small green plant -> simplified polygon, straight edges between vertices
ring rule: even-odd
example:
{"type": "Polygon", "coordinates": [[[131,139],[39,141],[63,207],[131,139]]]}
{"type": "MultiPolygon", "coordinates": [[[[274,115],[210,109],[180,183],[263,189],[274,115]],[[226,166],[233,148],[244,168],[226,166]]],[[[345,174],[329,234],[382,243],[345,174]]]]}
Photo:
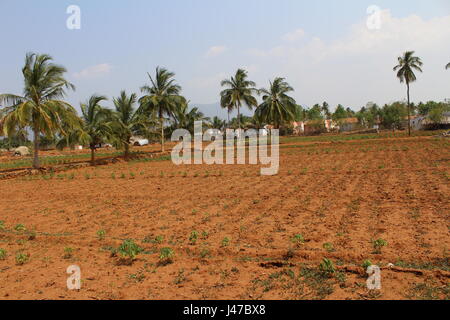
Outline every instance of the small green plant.
{"type": "Polygon", "coordinates": [[[131,172],[130,173],[130,179],[135,179],[135,173],[131,172]]]}
{"type": "Polygon", "coordinates": [[[98,230],[96,233],[99,240],[104,240],[106,235],[106,231],[104,230],[98,230]]]}
{"type": "Polygon", "coordinates": [[[191,245],[195,245],[199,235],[200,234],[196,231],[192,231],[189,238],[189,241],[191,245]]]}
{"type": "Polygon", "coordinates": [[[116,178],[116,177],[115,173],[111,173],[111,177],[114,181],[116,178]]]}
{"type": "Polygon", "coordinates": [[[17,224],[14,228],[14,230],[18,232],[22,232],[26,231],[26,227],[22,224],[17,224]]]}
{"type": "Polygon", "coordinates": [[[64,249],[64,253],[63,258],[66,259],[71,259],[73,256],[73,250],[74,252],[73,248],[69,247],[65,247],[64,249]]]}
{"type": "Polygon", "coordinates": [[[297,245],[298,246],[303,245],[305,241],[304,238],[301,234],[297,234],[295,235],[291,238],[291,242],[297,245]]]}
{"type": "Polygon", "coordinates": [[[20,252],[16,254],[15,260],[17,265],[22,265],[28,262],[29,258],[30,257],[26,254],[20,252]]]}
{"type": "Polygon", "coordinates": [[[386,246],[388,245],[387,241],[380,238],[381,239],[374,240],[372,243],[374,249],[374,253],[379,254],[381,254],[381,249],[386,246]]]}
{"type": "Polygon", "coordinates": [[[206,249],[202,249],[200,253],[200,257],[204,259],[205,258],[210,257],[210,252],[209,250],[205,248],[206,249]]]}
{"type": "Polygon", "coordinates": [[[70,180],[73,180],[75,178],[75,174],[74,173],[70,173],[68,176],[69,181],[70,180]]]}
{"type": "Polygon", "coordinates": [[[135,260],[137,255],[142,252],[142,248],[139,247],[133,240],[129,239],[125,240],[124,240],[117,250],[118,253],[122,259],[126,260],[131,263],[135,260]]]}
{"type": "Polygon", "coordinates": [[[332,244],[330,243],[325,243],[324,242],[323,247],[327,252],[334,252],[335,250],[332,244]]]}
{"type": "Polygon", "coordinates": [[[372,264],[373,263],[369,260],[364,260],[361,266],[363,267],[364,271],[368,269],[367,268],[371,266],[372,264]]]}
{"type": "Polygon", "coordinates": [[[91,179],[91,175],[87,173],[86,172],[84,176],[86,180],[87,180],[91,179]]]}
{"type": "Polygon", "coordinates": [[[5,249],[0,248],[0,260],[5,260],[7,255],[7,253],[5,249]]]}
{"type": "Polygon", "coordinates": [[[320,264],[319,266],[319,270],[325,275],[329,276],[335,273],[336,270],[332,261],[326,258],[324,258],[320,264]]]}
{"type": "Polygon", "coordinates": [[[123,172],[120,176],[121,179],[125,179],[125,177],[126,177],[124,173],[123,172]]]}
{"type": "Polygon", "coordinates": [[[166,265],[172,263],[173,261],[174,252],[173,249],[167,247],[160,249],[159,263],[162,265],[166,265]]]}
{"type": "Polygon", "coordinates": [[[5,229],[4,221],[0,221],[0,231],[6,230],[5,229]]]}
{"type": "Polygon", "coordinates": [[[229,246],[230,242],[230,239],[227,237],[226,237],[222,240],[221,245],[222,247],[226,247],[229,246]]]}

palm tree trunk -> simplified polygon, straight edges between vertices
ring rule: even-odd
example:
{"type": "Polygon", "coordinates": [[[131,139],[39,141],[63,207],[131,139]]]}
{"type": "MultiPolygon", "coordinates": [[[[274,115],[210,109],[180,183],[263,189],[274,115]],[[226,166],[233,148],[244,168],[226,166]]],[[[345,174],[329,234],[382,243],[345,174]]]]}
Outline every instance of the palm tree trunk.
{"type": "Polygon", "coordinates": [[[95,166],[95,148],[94,146],[90,146],[91,152],[91,165],[94,166],[95,166]]]}
{"type": "Polygon", "coordinates": [[[410,107],[410,90],[409,83],[407,80],[406,85],[407,83],[407,100],[408,120],[408,135],[411,136],[411,124],[410,107]]]}
{"type": "Polygon", "coordinates": [[[164,142],[164,120],[161,116],[160,120],[161,128],[161,152],[164,152],[165,151],[164,142]]]}
{"type": "Polygon", "coordinates": [[[124,156],[125,160],[127,161],[129,157],[129,143],[126,143],[125,145],[125,149],[124,156]]]}
{"type": "Polygon", "coordinates": [[[39,133],[37,129],[34,129],[34,147],[33,154],[34,152],[33,163],[33,168],[36,169],[40,169],[39,152],[39,133]]]}
{"type": "Polygon", "coordinates": [[[239,133],[241,128],[240,109],[240,104],[237,105],[238,115],[238,125],[239,133]]]}

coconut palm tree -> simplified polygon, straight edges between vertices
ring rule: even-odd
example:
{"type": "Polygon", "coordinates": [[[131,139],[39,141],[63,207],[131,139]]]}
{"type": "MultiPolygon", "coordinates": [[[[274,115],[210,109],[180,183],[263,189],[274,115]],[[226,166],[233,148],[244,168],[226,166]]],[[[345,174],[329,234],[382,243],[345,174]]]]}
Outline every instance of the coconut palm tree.
{"type": "Polygon", "coordinates": [[[402,56],[398,57],[398,64],[392,69],[397,72],[397,76],[400,80],[401,83],[405,82],[407,86],[407,99],[408,121],[408,133],[411,137],[411,125],[410,121],[411,117],[410,110],[410,83],[416,81],[416,77],[413,70],[416,70],[422,72],[421,66],[424,65],[419,57],[414,56],[414,51],[407,51],[402,56]]]}
{"type": "Polygon", "coordinates": [[[34,147],[33,168],[37,169],[40,168],[39,156],[40,138],[41,133],[51,138],[57,131],[64,136],[66,133],[62,126],[72,128],[79,127],[81,123],[74,108],[62,99],[65,95],[67,89],[75,89],[74,85],[67,81],[64,77],[66,70],[64,67],[52,63],[52,57],[44,54],[27,53],[25,60],[25,64],[22,70],[24,81],[24,88],[22,96],[10,94],[0,94],[0,104],[7,106],[0,121],[5,135],[13,135],[20,127],[28,127],[32,130],[34,137],[34,147]]]}
{"type": "Polygon", "coordinates": [[[183,128],[189,130],[192,134],[194,131],[194,126],[196,121],[200,121],[209,122],[210,118],[205,116],[196,106],[189,111],[188,103],[185,103],[175,110],[173,113],[174,128],[178,129],[183,128]]]}
{"type": "Polygon", "coordinates": [[[215,129],[222,130],[226,127],[226,121],[219,118],[220,117],[214,116],[211,122],[211,128],[215,129]]]}
{"type": "Polygon", "coordinates": [[[256,85],[253,81],[249,81],[247,71],[242,69],[238,69],[234,77],[231,77],[231,79],[226,79],[221,82],[221,86],[227,88],[221,92],[221,108],[227,108],[229,112],[235,108],[237,109],[238,113],[238,128],[241,129],[240,116],[240,109],[244,103],[251,111],[252,107],[257,107],[257,99],[252,95],[259,92],[255,87],[256,85]]]}
{"type": "Polygon", "coordinates": [[[139,112],[135,110],[134,106],[137,102],[137,98],[136,94],[127,95],[126,91],[121,91],[120,97],[112,99],[116,110],[113,114],[113,121],[111,125],[114,135],[114,144],[119,148],[124,148],[124,158],[128,161],[132,135],[137,131],[147,127],[149,123],[147,118],[139,112]]]}
{"type": "Polygon", "coordinates": [[[88,144],[91,151],[91,164],[95,166],[95,156],[96,146],[102,143],[106,139],[113,139],[112,119],[113,117],[112,110],[104,108],[99,103],[108,99],[104,96],[92,95],[86,103],[80,105],[82,113],[82,126],[72,131],[68,130],[68,135],[64,137],[57,143],[57,147],[61,149],[67,146],[73,147],[76,144],[81,144],[83,145],[88,144]]]}
{"type": "Polygon", "coordinates": [[[154,80],[150,74],[148,74],[152,86],[145,85],[140,89],[145,95],[139,99],[140,106],[139,111],[140,113],[150,115],[148,114],[156,113],[160,121],[161,137],[161,149],[164,153],[164,124],[165,118],[163,116],[172,117],[175,110],[182,107],[186,102],[185,98],[180,95],[182,87],[175,83],[175,79],[174,78],[175,74],[163,68],[157,67],[156,70],[156,74],[154,80]]]}
{"type": "Polygon", "coordinates": [[[258,107],[255,112],[255,115],[260,121],[273,124],[277,129],[284,123],[295,120],[296,109],[297,105],[295,100],[287,94],[295,90],[282,78],[278,77],[271,83],[269,89],[260,89],[260,91],[263,95],[263,102],[258,107]]]}

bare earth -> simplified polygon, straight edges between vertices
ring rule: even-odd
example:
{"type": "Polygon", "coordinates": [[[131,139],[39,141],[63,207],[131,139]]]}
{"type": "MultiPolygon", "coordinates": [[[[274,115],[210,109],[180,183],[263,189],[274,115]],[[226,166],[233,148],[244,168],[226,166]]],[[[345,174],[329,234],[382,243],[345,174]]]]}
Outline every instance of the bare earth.
{"type": "Polygon", "coordinates": [[[0,181],[0,220],[4,222],[0,237],[0,248],[6,250],[6,258],[0,261],[0,299],[446,299],[450,298],[449,228],[450,224],[450,143],[447,139],[424,138],[364,140],[329,143],[305,143],[294,140],[281,146],[280,173],[276,176],[259,176],[259,166],[176,166],[169,161],[119,163],[64,172],[51,178],[38,176],[0,181]],[[133,239],[144,250],[131,265],[119,265],[110,252],[119,246],[123,239],[133,239]],[[367,291],[366,276],[361,265],[365,259],[381,267],[382,291],[367,291]],[[82,276],[82,289],[72,292],[66,288],[67,266],[80,265],[82,276]],[[159,250],[164,247],[172,248],[175,254],[172,264],[159,265],[159,250]],[[337,271],[328,277],[317,268],[324,257],[333,261],[337,271]],[[388,243],[379,253],[375,253],[372,240],[383,239],[388,243]],[[16,263],[16,253],[27,254],[28,260],[22,266],[16,263]],[[199,234],[195,245],[188,240],[192,230],[199,234]],[[291,239],[298,234],[302,234],[305,243],[296,243],[291,239]],[[106,230],[103,241],[97,235],[98,230],[106,230]],[[65,248],[73,248],[71,256],[65,255],[65,248]],[[21,223],[29,232],[17,228],[21,223]],[[33,229],[37,236],[29,236],[33,229]]]}

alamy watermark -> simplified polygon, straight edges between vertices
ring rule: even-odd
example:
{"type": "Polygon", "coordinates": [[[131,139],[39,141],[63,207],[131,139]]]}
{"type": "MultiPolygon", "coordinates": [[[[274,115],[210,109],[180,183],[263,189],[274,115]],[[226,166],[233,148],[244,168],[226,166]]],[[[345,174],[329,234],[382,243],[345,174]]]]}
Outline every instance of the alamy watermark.
{"type": "Polygon", "coordinates": [[[81,270],[79,266],[75,265],[72,265],[67,268],[66,273],[70,275],[67,279],[66,283],[69,290],[80,290],[81,288],[81,270]]]}
{"type": "Polygon", "coordinates": [[[369,16],[367,19],[366,24],[368,29],[371,30],[380,30],[382,25],[382,20],[381,16],[382,12],[381,8],[375,5],[372,5],[367,8],[367,13],[369,16]]]}
{"type": "Polygon", "coordinates": [[[171,155],[172,161],[175,165],[188,164],[193,164],[197,165],[202,164],[216,164],[220,165],[247,164],[247,152],[248,154],[248,164],[255,165],[268,165],[268,167],[262,167],[260,170],[261,175],[276,175],[279,170],[279,129],[273,129],[269,130],[263,129],[258,131],[254,129],[242,130],[227,129],[225,133],[217,129],[209,129],[203,132],[202,121],[196,121],[194,127],[194,139],[189,131],[184,129],[178,129],[173,132],[171,142],[181,142],[173,148],[171,155]],[[212,142],[204,148],[203,147],[203,142],[212,142]],[[268,141],[270,138],[270,156],[268,152],[268,141]]]}
{"type": "Polygon", "coordinates": [[[79,6],[75,5],[71,5],[67,7],[66,12],[66,13],[70,15],[67,19],[66,22],[66,27],[70,30],[77,30],[81,29],[81,10],[79,6]]]}

